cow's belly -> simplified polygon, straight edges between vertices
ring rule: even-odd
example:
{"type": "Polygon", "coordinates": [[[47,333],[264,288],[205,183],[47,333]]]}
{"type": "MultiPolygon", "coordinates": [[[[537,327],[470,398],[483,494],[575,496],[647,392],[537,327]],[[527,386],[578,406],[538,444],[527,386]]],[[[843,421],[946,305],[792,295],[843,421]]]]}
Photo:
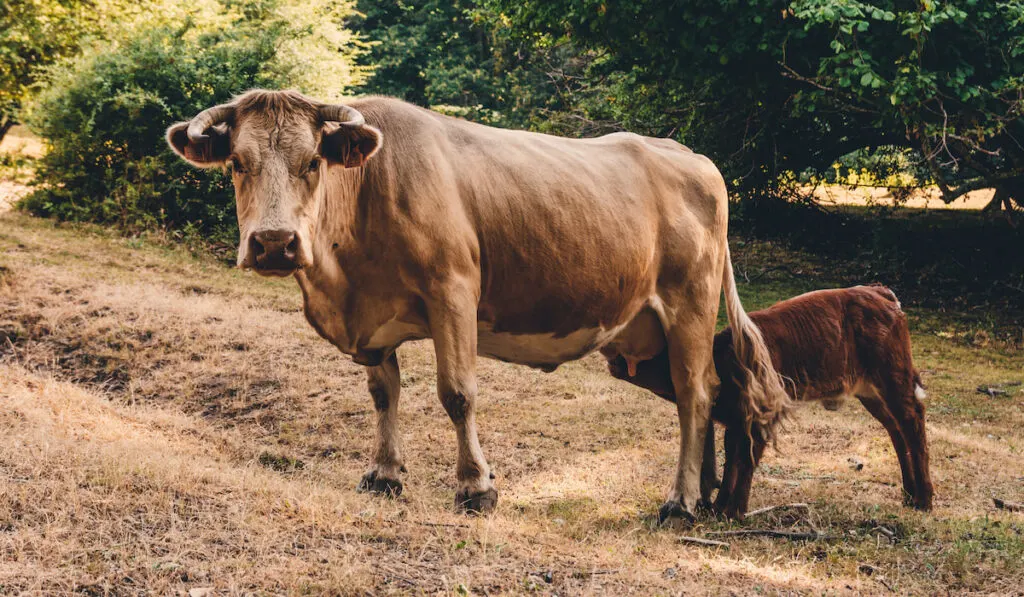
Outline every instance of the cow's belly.
{"type": "Polygon", "coordinates": [[[578,330],[563,336],[552,334],[518,334],[503,332],[495,333],[491,324],[481,322],[478,326],[478,353],[482,356],[538,368],[548,371],[554,370],[561,363],[578,359],[610,342],[625,326],[608,329],[598,327],[578,330]]]}
{"type": "MultiPolygon", "coordinates": [[[[664,350],[664,339],[659,316],[654,309],[645,307],[623,324],[612,327],[586,327],[566,334],[548,333],[517,333],[506,331],[495,331],[494,324],[488,321],[478,321],[477,352],[481,356],[552,371],[563,363],[581,358],[589,353],[607,346],[615,352],[638,361],[648,359],[664,350]]],[[[357,361],[366,364],[385,358],[405,341],[427,338],[431,335],[426,322],[401,321],[393,318],[377,328],[366,342],[358,343],[346,351],[357,356],[357,361]]],[[[648,307],[661,304],[655,297],[648,301],[648,307]]]]}

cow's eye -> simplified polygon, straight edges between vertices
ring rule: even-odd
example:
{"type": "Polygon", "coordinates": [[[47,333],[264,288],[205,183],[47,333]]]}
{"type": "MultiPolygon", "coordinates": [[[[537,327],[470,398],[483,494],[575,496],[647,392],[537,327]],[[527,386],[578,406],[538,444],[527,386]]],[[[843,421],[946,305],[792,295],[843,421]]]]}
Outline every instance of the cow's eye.
{"type": "Polygon", "coordinates": [[[319,170],[320,162],[320,158],[316,157],[311,160],[308,165],[308,170],[310,173],[315,172],[319,170]]]}
{"type": "Polygon", "coordinates": [[[237,157],[231,157],[232,172],[239,174],[244,174],[247,172],[240,162],[237,157]]]}

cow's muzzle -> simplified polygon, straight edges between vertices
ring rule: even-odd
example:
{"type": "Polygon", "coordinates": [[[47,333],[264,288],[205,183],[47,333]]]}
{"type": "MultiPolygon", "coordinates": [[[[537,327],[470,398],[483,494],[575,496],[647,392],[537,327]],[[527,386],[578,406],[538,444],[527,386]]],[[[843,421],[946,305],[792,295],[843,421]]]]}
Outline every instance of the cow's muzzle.
{"type": "Polygon", "coordinates": [[[299,259],[300,243],[299,236],[292,230],[261,230],[250,235],[248,243],[248,255],[245,264],[261,274],[283,276],[289,275],[300,267],[299,259]]]}

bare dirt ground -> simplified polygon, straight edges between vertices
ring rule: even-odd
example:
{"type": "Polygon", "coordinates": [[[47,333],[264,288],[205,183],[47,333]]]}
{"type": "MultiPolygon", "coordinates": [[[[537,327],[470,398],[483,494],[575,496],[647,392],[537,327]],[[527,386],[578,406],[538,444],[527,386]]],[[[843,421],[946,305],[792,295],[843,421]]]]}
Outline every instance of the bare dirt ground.
{"type": "Polygon", "coordinates": [[[19,154],[32,158],[38,158],[43,156],[45,152],[44,147],[40,139],[36,136],[23,125],[15,125],[4,137],[0,143],[0,153],[19,154]]]}
{"type": "MultiPolygon", "coordinates": [[[[36,159],[42,157],[44,150],[42,142],[22,125],[16,125],[6,134],[0,144],[0,160],[7,159],[15,161],[36,159]]],[[[6,165],[0,161],[0,213],[7,211],[12,207],[15,202],[29,193],[31,188],[26,184],[30,178],[30,169],[21,164],[6,165]]]]}
{"type": "MultiPolygon", "coordinates": [[[[1018,348],[973,345],[935,323],[942,314],[928,313],[929,331],[915,333],[915,355],[929,389],[928,416],[937,509],[926,515],[900,507],[898,464],[884,431],[855,403],[831,413],[814,404],[799,409],[777,452],[770,452],[755,479],[751,508],[805,501],[810,510],[782,510],[737,524],[706,520],[690,528],[652,524],[674,468],[678,435],[673,406],[608,376],[600,356],[589,357],[548,374],[482,359],[479,366],[481,442],[498,475],[499,505],[493,516],[467,517],[453,512],[455,437],[436,395],[431,344],[410,343],[399,351],[403,374],[401,425],[408,472],[403,496],[389,500],[353,491],[369,460],[375,420],[362,369],[317,337],[304,320],[294,281],[261,279],[166,246],[7,213],[0,224],[0,594],[173,595],[211,586],[219,594],[653,594],[1021,594],[1024,583],[1024,514],[997,510],[992,497],[1024,502],[1024,393],[1019,385],[1003,385],[995,396],[978,394],[977,385],[1022,381],[1024,358],[1018,348]],[[716,535],[737,528],[820,531],[820,540],[805,541],[716,535]],[[724,540],[729,548],[685,544],[684,536],[724,540]]],[[[748,309],[760,307],[797,290],[777,280],[768,285],[740,284],[748,309]]]]}

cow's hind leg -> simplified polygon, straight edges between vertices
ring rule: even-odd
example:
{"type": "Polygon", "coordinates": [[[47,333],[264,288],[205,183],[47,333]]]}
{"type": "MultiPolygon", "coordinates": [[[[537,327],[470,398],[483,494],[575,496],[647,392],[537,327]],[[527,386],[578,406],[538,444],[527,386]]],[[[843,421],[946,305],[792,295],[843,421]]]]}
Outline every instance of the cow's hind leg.
{"type": "Polygon", "coordinates": [[[367,368],[369,390],[374,403],[377,419],[376,444],[374,449],[372,466],[359,483],[358,490],[394,496],[401,495],[403,488],[400,478],[400,473],[405,471],[401,457],[397,424],[400,387],[400,372],[397,356],[393,354],[379,366],[367,368]]]}
{"type": "Polygon", "coordinates": [[[665,503],[659,511],[659,521],[672,517],[682,517],[694,521],[697,503],[701,496],[700,483],[705,439],[710,418],[711,397],[717,380],[712,357],[714,330],[720,287],[710,283],[702,292],[695,288],[690,294],[687,306],[675,314],[677,323],[667,332],[670,368],[680,426],[680,447],[678,467],[673,486],[665,503]]]}
{"type": "Polygon", "coordinates": [[[903,500],[905,504],[912,506],[916,490],[916,484],[914,476],[913,466],[908,449],[898,422],[882,401],[878,397],[858,396],[859,400],[869,412],[873,416],[884,426],[890,437],[900,465],[903,485],[903,500]]]}

